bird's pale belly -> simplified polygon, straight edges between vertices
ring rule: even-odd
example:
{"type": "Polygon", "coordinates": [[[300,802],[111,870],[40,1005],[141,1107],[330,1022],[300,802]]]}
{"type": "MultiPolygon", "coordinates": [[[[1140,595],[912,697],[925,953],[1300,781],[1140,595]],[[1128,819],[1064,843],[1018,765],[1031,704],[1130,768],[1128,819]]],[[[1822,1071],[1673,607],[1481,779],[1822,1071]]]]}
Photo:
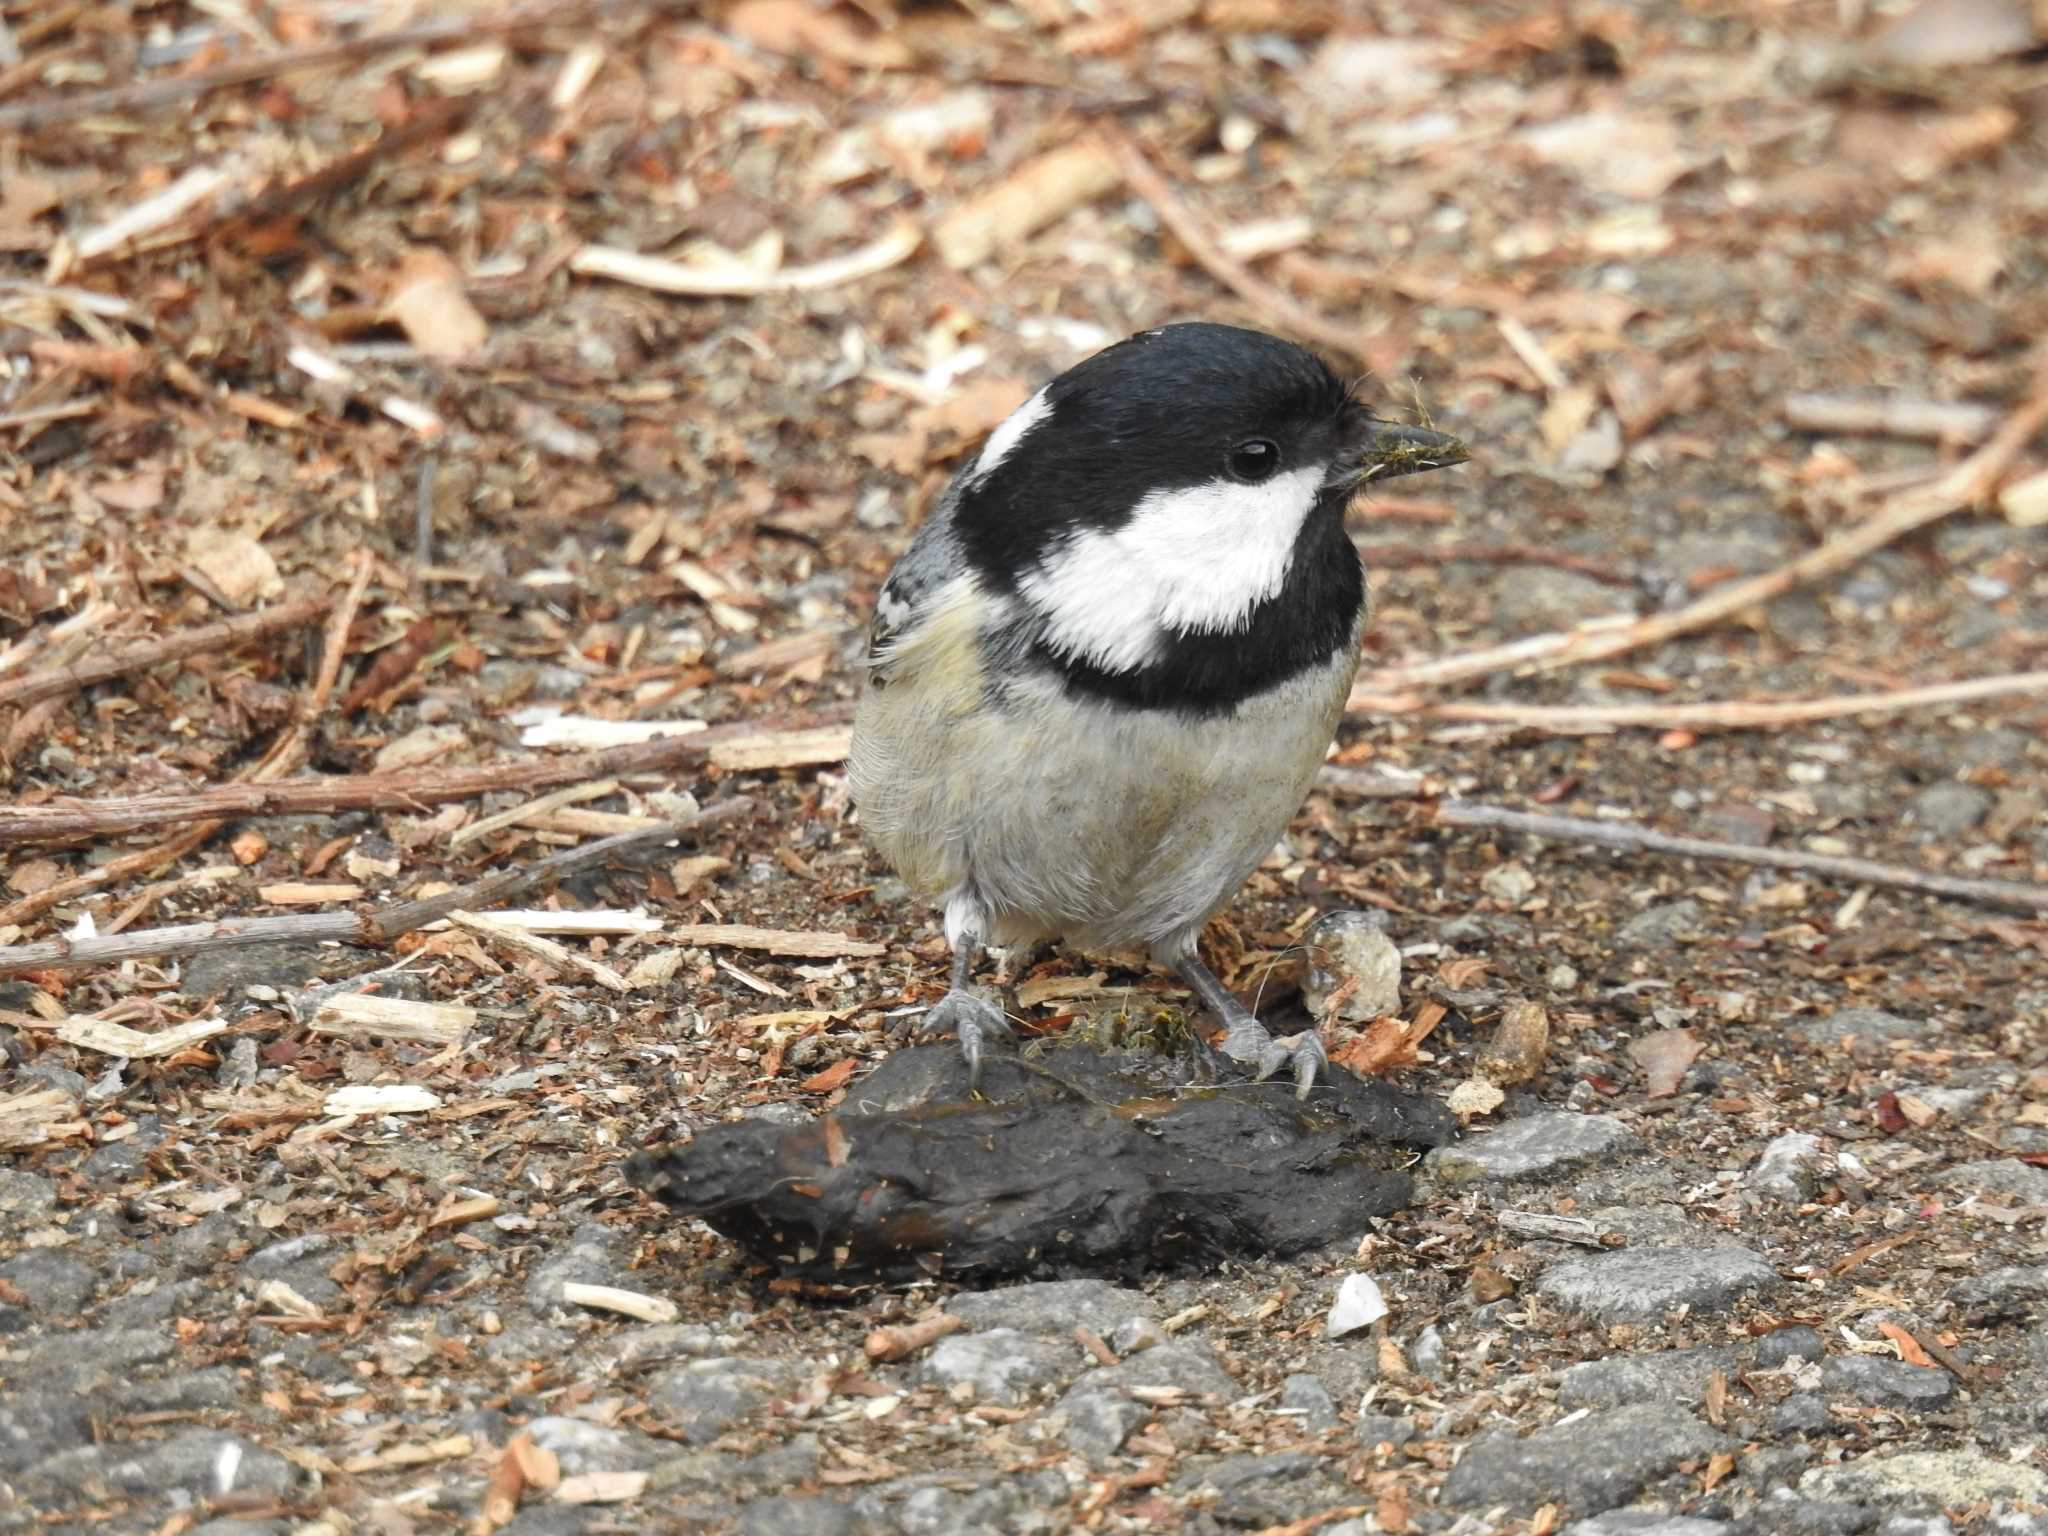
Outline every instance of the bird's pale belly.
{"type": "Polygon", "coordinates": [[[1356,652],[1348,648],[1328,664],[1224,715],[1198,718],[1077,702],[1051,680],[1013,690],[1008,709],[928,712],[879,692],[864,703],[856,739],[854,786],[869,838],[912,884],[933,892],[962,890],[990,916],[996,945],[1055,936],[1089,948],[1169,947],[1194,933],[1238,888],[1295,815],[1332,737],[1353,674],[1356,652]]]}

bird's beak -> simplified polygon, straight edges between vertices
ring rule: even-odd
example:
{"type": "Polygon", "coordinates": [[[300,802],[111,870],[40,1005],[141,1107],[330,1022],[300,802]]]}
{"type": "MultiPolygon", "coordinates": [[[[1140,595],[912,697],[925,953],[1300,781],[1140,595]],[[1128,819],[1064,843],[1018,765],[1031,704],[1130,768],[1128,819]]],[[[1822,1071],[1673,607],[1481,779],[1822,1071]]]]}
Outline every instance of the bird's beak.
{"type": "Polygon", "coordinates": [[[1331,477],[1340,487],[1353,488],[1372,482],[1467,463],[1470,454],[1462,439],[1433,430],[1368,419],[1356,457],[1331,477]]]}

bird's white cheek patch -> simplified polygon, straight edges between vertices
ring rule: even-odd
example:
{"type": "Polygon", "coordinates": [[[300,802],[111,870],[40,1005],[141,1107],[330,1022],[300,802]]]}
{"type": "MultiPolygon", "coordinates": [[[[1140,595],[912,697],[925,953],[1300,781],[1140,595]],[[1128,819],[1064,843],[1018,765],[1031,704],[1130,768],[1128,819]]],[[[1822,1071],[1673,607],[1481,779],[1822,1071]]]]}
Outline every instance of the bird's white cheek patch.
{"type": "Polygon", "coordinates": [[[1245,626],[1255,605],[1277,594],[1286,578],[1301,525],[1315,504],[1325,474],[1319,465],[1292,470],[1254,487],[1225,480],[1146,496],[1120,529],[1079,531],[1041,561],[1021,582],[1022,594],[1048,619],[1048,638],[1056,648],[1115,672],[1140,667],[1158,655],[1166,633],[1226,633],[1245,626]]]}
{"type": "Polygon", "coordinates": [[[1051,406],[1042,388],[996,426],[986,441],[975,465],[972,478],[977,483],[987,478],[1016,448],[1026,435],[1050,414],[1051,406]]]}

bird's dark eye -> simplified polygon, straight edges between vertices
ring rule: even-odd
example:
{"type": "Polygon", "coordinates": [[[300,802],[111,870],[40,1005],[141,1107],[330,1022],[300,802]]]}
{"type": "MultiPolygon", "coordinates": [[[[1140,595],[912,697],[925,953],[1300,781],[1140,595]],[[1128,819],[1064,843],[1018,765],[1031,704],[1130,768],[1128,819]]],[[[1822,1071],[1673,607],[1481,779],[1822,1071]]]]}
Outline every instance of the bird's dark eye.
{"type": "Polygon", "coordinates": [[[1269,439],[1255,438],[1240,443],[1229,452],[1227,459],[1227,470],[1234,479],[1248,483],[1258,483],[1270,478],[1280,466],[1280,453],[1277,445],[1269,439]]]}

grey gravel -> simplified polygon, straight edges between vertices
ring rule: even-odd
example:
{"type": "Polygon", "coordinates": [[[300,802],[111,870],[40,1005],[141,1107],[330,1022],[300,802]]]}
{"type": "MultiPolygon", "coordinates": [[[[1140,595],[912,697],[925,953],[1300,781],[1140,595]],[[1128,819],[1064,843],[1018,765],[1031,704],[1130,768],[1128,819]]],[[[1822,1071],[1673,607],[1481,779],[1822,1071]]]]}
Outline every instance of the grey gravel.
{"type": "Polygon", "coordinates": [[[1745,1178],[1746,1186],[1767,1198],[1794,1205],[1801,1204],[1812,1198],[1818,1186],[1818,1171],[1823,1155],[1821,1140],[1818,1136],[1803,1132],[1785,1132],[1768,1142],[1745,1178]]]}
{"type": "Polygon", "coordinates": [[[1790,1027],[1790,1034],[1814,1044],[1833,1046],[1845,1036],[1853,1036],[1860,1040],[1884,1042],[1917,1038],[1929,1030],[1926,1022],[1891,1013],[1879,1008],[1861,1005],[1836,1010],[1819,1018],[1802,1020],[1790,1027]]]}
{"type": "Polygon", "coordinates": [[[1941,1181],[1952,1188],[2040,1205],[2048,1204],[2048,1168],[2039,1168],[2013,1158],[1967,1162],[1949,1169],[1941,1181]]]}
{"type": "Polygon", "coordinates": [[[1931,785],[1916,794],[1908,803],[1906,816],[1920,841],[1945,842],[1963,836],[1982,823],[1996,802],[1992,792],[1978,786],[1951,781],[1931,785]]]}
{"type": "Polygon", "coordinates": [[[1560,1536],[1722,1536],[1731,1528],[1724,1522],[1647,1510],[1617,1510],[1573,1523],[1564,1528],[1560,1536]]]}
{"type": "Polygon", "coordinates": [[[1444,1183],[1545,1179],[1644,1150],[1638,1137],[1617,1119],[1608,1116],[1575,1114],[1567,1111],[1545,1111],[1513,1119],[1494,1131],[1470,1136],[1458,1144],[1434,1150],[1424,1160],[1425,1171],[1444,1183]]]}
{"type": "Polygon", "coordinates": [[[1775,1269],[1759,1255],[1737,1247],[1632,1249],[1566,1260],[1551,1266],[1535,1283],[1538,1293],[1564,1307],[1607,1323],[1654,1322],[1683,1304],[1697,1315],[1722,1311],[1746,1296],[1774,1288],[1780,1283],[1775,1269]]]}
{"type": "Polygon", "coordinates": [[[1074,1326],[1085,1326],[1107,1341],[1127,1326],[1156,1320],[1156,1308],[1143,1293],[1098,1279],[1031,1283],[983,1292],[963,1292],[947,1300],[945,1309],[975,1329],[1003,1328],[1071,1337],[1074,1326]]]}
{"type": "Polygon", "coordinates": [[[1444,1502],[1456,1508],[1486,1508],[1500,1503],[1525,1512],[1548,1502],[1560,1502],[1578,1514],[1597,1514],[1620,1506],[1684,1461],[1738,1448],[1736,1443],[1677,1407],[1657,1404],[1637,1404],[1600,1412],[1520,1438],[1505,1433],[1486,1436],[1471,1444],[1444,1484],[1444,1502]]]}
{"type": "Polygon", "coordinates": [[[536,1444],[557,1456],[564,1477],[599,1472],[641,1470],[659,1458],[657,1443],[636,1432],[569,1417],[549,1416],[531,1421],[525,1428],[536,1444]]]}
{"type": "Polygon", "coordinates": [[[1279,1411],[1298,1417],[1304,1426],[1312,1430],[1324,1428],[1337,1422],[1337,1409],[1334,1399],[1318,1377],[1309,1373],[1295,1373],[1287,1376],[1283,1381],[1277,1404],[1279,1411]]]}
{"type": "Polygon", "coordinates": [[[1864,1355],[1848,1355],[1829,1358],[1822,1368],[1822,1385],[1827,1392],[1852,1395],[1860,1402],[1889,1407],[1925,1409],[1939,1407],[1955,1396],[1955,1382],[1946,1370],[1912,1365],[1900,1360],[1864,1355]]]}
{"type": "Polygon", "coordinates": [[[1858,1500],[1915,1499],[1940,1507],[1962,1507],[1981,1501],[2048,1503],[2048,1473],[2036,1467],[1994,1457],[1974,1448],[1951,1451],[1915,1451],[1869,1455],[1836,1467],[1816,1469],[1801,1480],[1801,1493],[1828,1499],[1858,1500]]]}
{"type": "Polygon", "coordinates": [[[1698,932],[1703,912],[1702,905],[1691,897],[1672,902],[1650,906],[1621,925],[1614,936],[1617,945],[1624,948],[1658,949],[1668,948],[1698,932]]]}
{"type": "Polygon", "coordinates": [[[1559,1380],[1558,1401],[1563,1408],[1611,1407],[1634,1402],[1698,1403],[1716,1370],[1727,1376],[1737,1368],[1737,1352],[1731,1347],[1703,1347],[1588,1360],[1568,1368],[1559,1380]]]}
{"type": "Polygon", "coordinates": [[[771,1395],[789,1385],[800,1367],[791,1361],[714,1357],[661,1371],[649,1378],[648,1396],[667,1420],[691,1444],[707,1443],[766,1403],[771,1395]]]}
{"type": "Polygon", "coordinates": [[[1041,1389],[1067,1382],[1080,1372],[1085,1362],[1076,1343],[1026,1334],[1008,1327],[979,1333],[957,1334],[941,1339],[917,1367],[917,1378],[949,1388],[966,1387],[975,1400],[1007,1404],[1021,1403],[1037,1396],[1041,1389]]]}

